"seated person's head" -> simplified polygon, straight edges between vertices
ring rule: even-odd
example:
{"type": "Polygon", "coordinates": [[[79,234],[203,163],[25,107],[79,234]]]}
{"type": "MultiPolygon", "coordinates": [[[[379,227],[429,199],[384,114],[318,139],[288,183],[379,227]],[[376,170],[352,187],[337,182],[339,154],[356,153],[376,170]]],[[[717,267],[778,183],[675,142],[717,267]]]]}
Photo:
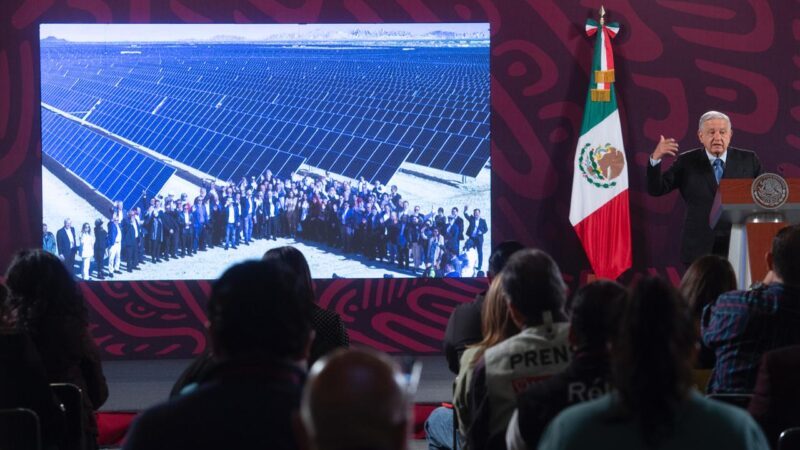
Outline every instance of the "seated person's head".
{"type": "Polygon", "coordinates": [[[647,443],[653,444],[668,435],[675,418],[675,408],[688,394],[692,385],[692,369],[695,350],[696,331],[692,315],[687,304],[678,291],[666,280],[656,277],[647,277],[640,280],[631,292],[630,297],[623,308],[618,332],[612,344],[612,366],[613,382],[619,394],[620,410],[626,418],[639,422],[647,443]]]}
{"type": "Polygon", "coordinates": [[[705,306],[715,301],[720,294],[730,291],[735,290],[737,285],[735,272],[727,259],[717,255],[706,255],[696,260],[688,269],[681,281],[680,289],[681,293],[687,301],[696,319],[698,321],[705,306]]]}
{"type": "Polygon", "coordinates": [[[282,262],[288,266],[292,271],[296,273],[304,288],[307,289],[312,301],[316,300],[314,296],[313,283],[309,266],[305,257],[299,250],[291,246],[283,246],[270,249],[264,254],[262,259],[266,261],[273,260],[277,260],[282,262]]]}
{"type": "Polygon", "coordinates": [[[499,274],[512,254],[520,250],[524,249],[524,246],[520,243],[516,241],[504,241],[494,248],[489,258],[487,275],[490,279],[499,274]]]}
{"type": "Polygon", "coordinates": [[[372,351],[350,349],[337,351],[317,362],[312,368],[304,390],[300,413],[306,444],[317,450],[371,449],[378,450],[405,450],[409,434],[410,407],[405,389],[399,384],[402,377],[396,364],[386,356],[372,351]]]}
{"type": "Polygon", "coordinates": [[[511,317],[520,328],[539,325],[549,322],[566,320],[563,310],[566,293],[566,287],[559,269],[554,260],[546,253],[540,250],[532,249],[525,249],[515,252],[509,259],[502,271],[503,281],[503,289],[510,308],[511,317]]]}
{"type": "Polygon", "coordinates": [[[306,359],[311,338],[311,319],[312,303],[299,277],[281,261],[249,261],[232,266],[213,284],[208,306],[209,330],[215,355],[221,358],[271,358],[297,361],[306,359]]]}
{"type": "Polygon", "coordinates": [[[579,348],[594,350],[604,350],[618,328],[620,312],[626,298],[627,292],[623,286],[615,282],[602,280],[585,285],[576,292],[572,302],[570,315],[571,333],[575,345],[579,348]]]}
{"type": "Polygon", "coordinates": [[[781,229],[776,235],[773,240],[771,252],[767,256],[768,265],[785,285],[800,286],[800,225],[793,225],[781,229]]]}
{"type": "Polygon", "coordinates": [[[16,317],[21,327],[34,334],[38,332],[43,321],[66,317],[71,317],[85,324],[87,310],[73,278],[62,261],[55,255],[40,249],[28,249],[16,253],[5,275],[5,281],[8,291],[8,297],[5,303],[16,317]]]}

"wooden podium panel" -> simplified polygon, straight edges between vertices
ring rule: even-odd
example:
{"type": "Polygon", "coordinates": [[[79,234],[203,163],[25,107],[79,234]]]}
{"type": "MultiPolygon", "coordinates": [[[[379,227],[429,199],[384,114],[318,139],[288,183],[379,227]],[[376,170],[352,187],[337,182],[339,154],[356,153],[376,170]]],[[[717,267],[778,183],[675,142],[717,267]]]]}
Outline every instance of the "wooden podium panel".
{"type": "MultiPolygon", "coordinates": [[[[721,199],[723,204],[754,204],[751,188],[754,179],[726,179],[724,178],[720,180],[720,189],[721,199]]],[[[789,187],[789,197],[786,203],[800,203],[800,178],[790,178],[786,180],[789,187]]]]}
{"type": "MultiPolygon", "coordinates": [[[[749,274],[736,273],[741,282],[746,278],[752,281],[761,281],[768,271],[765,258],[766,253],[771,250],[772,238],[782,228],[792,223],[800,223],[800,178],[786,179],[789,189],[789,196],[786,202],[780,209],[770,210],[761,207],[754,202],[751,191],[752,179],[724,179],[720,181],[719,192],[722,209],[722,216],[733,224],[743,225],[746,231],[746,257],[749,264],[749,274]]],[[[737,258],[731,253],[728,258],[737,269],[737,258]]]]}
{"type": "Polygon", "coordinates": [[[748,255],[751,271],[751,280],[756,281],[763,280],[768,271],[765,255],[771,250],[772,240],[775,235],[779,230],[788,225],[786,222],[773,222],[769,223],[746,223],[748,251],[748,255]]]}

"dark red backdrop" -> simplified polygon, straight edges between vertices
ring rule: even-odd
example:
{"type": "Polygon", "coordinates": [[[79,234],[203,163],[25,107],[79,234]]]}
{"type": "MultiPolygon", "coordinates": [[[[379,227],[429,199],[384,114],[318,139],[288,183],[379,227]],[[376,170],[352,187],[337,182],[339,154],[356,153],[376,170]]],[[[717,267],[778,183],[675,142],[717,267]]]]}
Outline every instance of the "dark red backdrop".
{"type": "MultiPolygon", "coordinates": [[[[5,269],[15,249],[40,245],[41,215],[41,150],[38,108],[38,24],[42,22],[425,22],[490,21],[492,25],[492,94],[493,242],[514,238],[552,253],[573,285],[586,278],[588,263],[568,221],[573,156],[588,82],[591,42],[583,33],[583,24],[603,3],[623,29],[615,40],[617,85],[629,162],[635,268],[624,277],[628,279],[642,273],[659,273],[677,281],[677,250],[683,206],[676,194],[654,200],[644,193],[644,165],[659,133],[679,139],[685,149],[695,144],[695,121],[705,109],[728,111],[733,121],[735,146],[756,149],[766,169],[788,176],[800,176],[800,0],[657,1],[611,0],[502,0],[218,0],[6,0],[0,3],[0,271],[5,269]]],[[[201,282],[90,283],[82,286],[90,306],[93,332],[108,358],[184,357],[204,349],[204,303],[210,284],[201,282]]],[[[354,341],[392,352],[435,352],[439,347],[447,317],[454,304],[469,300],[484,286],[481,281],[413,280],[322,280],[317,282],[322,304],[342,314],[354,341]]]]}

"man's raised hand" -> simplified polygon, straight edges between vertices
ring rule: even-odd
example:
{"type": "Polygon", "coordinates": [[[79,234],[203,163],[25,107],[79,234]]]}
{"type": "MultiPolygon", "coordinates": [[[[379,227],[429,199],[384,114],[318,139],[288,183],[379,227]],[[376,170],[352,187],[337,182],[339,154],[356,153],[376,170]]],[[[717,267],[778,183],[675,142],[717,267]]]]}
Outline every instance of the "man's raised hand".
{"type": "Polygon", "coordinates": [[[651,156],[652,159],[658,161],[664,156],[676,156],[679,150],[679,146],[676,140],[672,138],[665,139],[663,135],[661,135],[660,140],[651,156]]]}

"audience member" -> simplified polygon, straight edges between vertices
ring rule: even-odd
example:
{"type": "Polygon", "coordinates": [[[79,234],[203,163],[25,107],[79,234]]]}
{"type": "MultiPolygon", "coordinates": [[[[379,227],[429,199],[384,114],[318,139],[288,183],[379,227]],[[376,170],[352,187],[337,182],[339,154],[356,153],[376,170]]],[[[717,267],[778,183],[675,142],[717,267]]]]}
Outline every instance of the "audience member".
{"type": "Polygon", "coordinates": [[[751,414],[761,426],[773,448],[777,448],[777,442],[781,432],[792,427],[800,427],[800,382],[800,344],[771,351],[764,354],[759,369],[752,400],[749,405],[748,409],[751,414]]]}
{"type": "Polygon", "coordinates": [[[44,366],[34,345],[27,334],[19,330],[13,312],[6,311],[6,288],[0,283],[0,409],[25,408],[34,411],[39,419],[42,444],[45,450],[57,450],[64,428],[64,416],[48,384],[44,366]]]}
{"type": "Polygon", "coordinates": [[[608,351],[608,345],[619,324],[619,311],[626,298],[626,292],[623,286],[611,281],[598,281],[584,286],[578,290],[572,302],[570,337],[575,349],[572,362],[566,370],[543,382],[534,384],[517,398],[517,410],[510,420],[506,436],[506,447],[510,450],[536,448],[540,437],[548,423],[560,412],[569,406],[597,398],[608,392],[610,383],[610,367],[608,351]]]}
{"type": "Polygon", "coordinates": [[[768,446],[763,434],[753,419],[739,408],[704,398],[691,387],[691,376],[695,347],[695,330],[691,314],[677,290],[664,280],[657,278],[644,278],[637,284],[623,310],[618,334],[612,345],[612,367],[614,391],[598,399],[572,406],[561,413],[548,425],[539,443],[539,450],[561,449],[613,449],[617,450],[650,448],[692,450],[705,450],[710,448],[767,450],[768,446]]]}
{"type": "MultiPolygon", "coordinates": [[[[723,293],[735,290],[737,286],[736,276],[732,266],[728,260],[718,255],[707,255],[695,260],[688,269],[681,280],[680,289],[682,295],[688,302],[695,321],[699,337],[700,325],[703,309],[708,305],[712,303],[723,293]]],[[[714,353],[699,340],[700,349],[695,367],[697,369],[713,369],[715,360],[714,353]]]]}
{"type": "Polygon", "coordinates": [[[94,413],[107,399],[108,391],[97,348],[88,330],[87,308],[74,280],[64,264],[55,256],[43,250],[23,250],[16,254],[6,274],[6,283],[9,290],[8,309],[15,312],[18,328],[30,336],[43,362],[49,383],[73,383],[83,390],[84,438],[86,448],[96,448],[97,427],[94,413]]]}
{"type": "Polygon", "coordinates": [[[282,262],[271,260],[245,262],[231,267],[213,284],[208,306],[210,341],[218,363],[207,372],[194,390],[145,411],[133,424],[124,447],[130,450],[252,448],[290,449],[297,448],[291,425],[292,412],[298,408],[312,334],[311,324],[312,304],[301,280],[282,262]]]}
{"type": "Polygon", "coordinates": [[[716,362],[708,388],[708,393],[751,393],[755,384],[759,361],[765,352],[781,347],[800,344],[800,225],[793,225],[780,230],[773,239],[772,247],[766,258],[774,282],[748,291],[736,291],[723,294],[713,303],[705,308],[702,320],[703,342],[716,354],[716,362]]]}
{"type": "Polygon", "coordinates": [[[315,332],[309,359],[309,367],[318,359],[336,348],[349,346],[349,336],[340,316],[335,312],[320,307],[316,302],[310,270],[307,261],[302,253],[293,246],[284,246],[268,250],[264,256],[264,260],[276,259],[284,262],[299,276],[307,291],[313,304],[312,321],[312,327],[315,332]]]}
{"type": "Polygon", "coordinates": [[[520,331],[508,314],[508,306],[503,294],[502,273],[493,278],[482,305],[482,310],[481,314],[483,339],[478,343],[468,346],[463,352],[460,363],[460,369],[455,382],[453,409],[442,407],[436,408],[426,420],[425,428],[429,449],[453,449],[454,409],[458,424],[460,448],[464,446],[468,426],[472,420],[469,400],[471,392],[470,388],[474,369],[486,350],[516,334],[520,331]]]}
{"type": "MultiPolygon", "coordinates": [[[[482,340],[481,328],[481,311],[486,291],[477,294],[473,302],[459,305],[452,312],[447,323],[443,345],[449,369],[455,374],[459,374],[459,362],[466,347],[482,340]]],[[[506,262],[513,253],[525,247],[517,241],[507,241],[498,245],[491,254],[488,263],[488,273],[489,283],[502,270],[506,262]]]]}
{"type": "MultiPolygon", "coordinates": [[[[313,283],[307,261],[301,252],[292,246],[284,246],[268,250],[263,257],[264,260],[278,260],[283,262],[299,277],[299,281],[307,295],[305,301],[309,301],[313,304],[312,315],[312,328],[315,332],[308,360],[309,367],[318,359],[336,348],[349,346],[349,336],[340,317],[336,312],[327,310],[316,304],[316,297],[313,290],[313,283]]],[[[195,385],[216,362],[212,352],[208,351],[195,360],[181,375],[171,390],[170,397],[178,396],[185,388],[193,389],[195,385]]]]}
{"type": "Polygon", "coordinates": [[[568,340],[569,327],[563,310],[566,288],[558,266],[548,254],[540,250],[526,249],[513,254],[502,271],[502,284],[511,319],[522,330],[518,334],[486,350],[473,375],[471,403],[474,416],[467,438],[470,449],[504,448],[506,428],[516,405],[516,396],[531,384],[545,379],[566,369],[571,360],[571,352],[568,340]]]}
{"type": "Polygon", "coordinates": [[[384,355],[370,351],[340,349],[319,360],[312,368],[302,399],[300,413],[301,423],[300,432],[302,447],[316,450],[347,450],[360,449],[403,450],[407,448],[411,421],[411,411],[407,392],[400,383],[401,375],[396,364],[384,355]]]}

